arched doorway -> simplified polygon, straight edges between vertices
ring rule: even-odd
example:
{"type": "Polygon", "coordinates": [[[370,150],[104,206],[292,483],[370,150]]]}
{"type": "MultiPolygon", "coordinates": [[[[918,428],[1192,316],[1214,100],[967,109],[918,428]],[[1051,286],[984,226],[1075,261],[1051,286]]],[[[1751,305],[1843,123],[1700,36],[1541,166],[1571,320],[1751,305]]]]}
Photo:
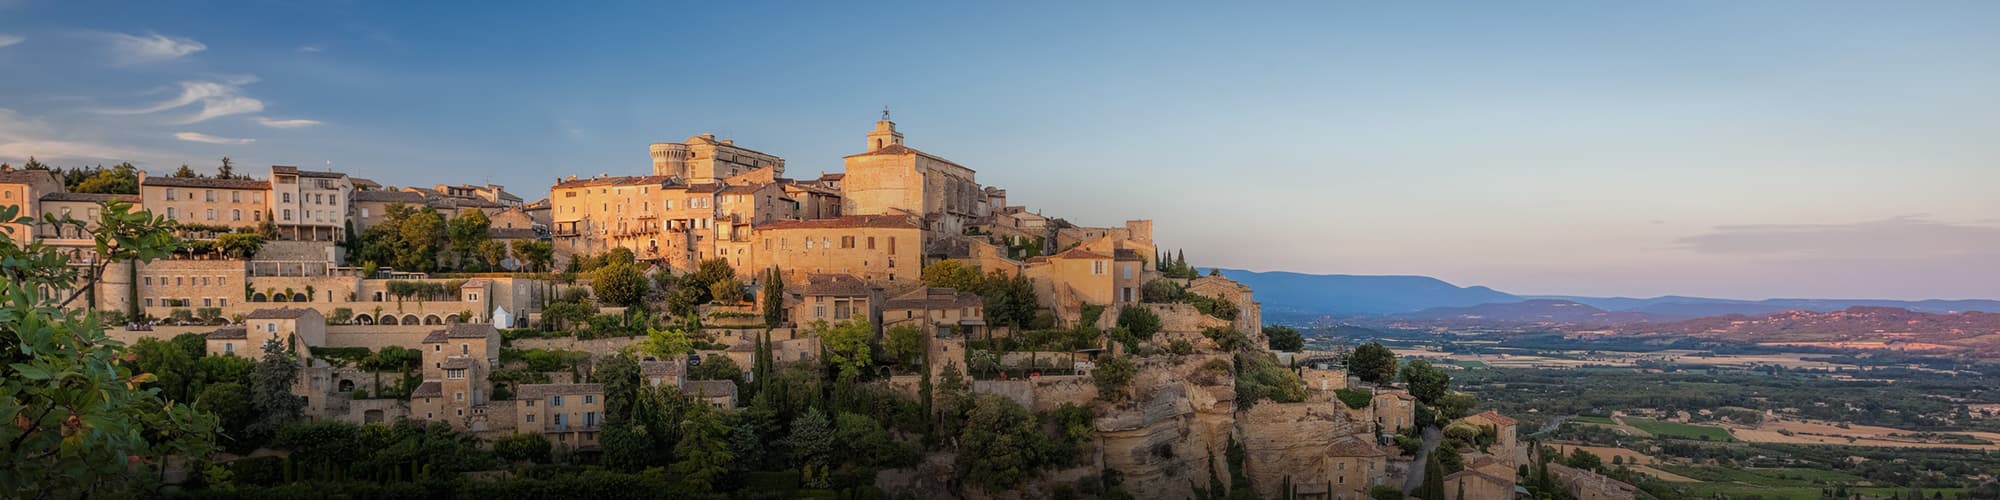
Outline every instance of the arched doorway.
{"type": "Polygon", "coordinates": [[[374,320],[369,314],[359,314],[354,318],[355,324],[366,325],[374,325],[374,320]]]}
{"type": "Polygon", "coordinates": [[[406,314],[402,319],[402,324],[407,325],[418,325],[422,324],[421,320],[417,316],[413,314],[406,314]]]}

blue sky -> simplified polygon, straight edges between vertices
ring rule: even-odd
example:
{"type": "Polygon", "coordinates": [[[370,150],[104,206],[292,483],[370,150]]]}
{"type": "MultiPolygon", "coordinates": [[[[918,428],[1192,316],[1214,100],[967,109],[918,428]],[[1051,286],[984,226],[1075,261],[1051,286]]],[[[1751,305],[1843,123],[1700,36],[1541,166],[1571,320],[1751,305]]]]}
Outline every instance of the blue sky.
{"type": "Polygon", "coordinates": [[[795,177],[837,170],[887,104],[912,145],[978,169],[981,182],[1008,188],[1014,201],[1088,225],[1152,217],[1163,245],[1184,248],[1197,264],[1321,273],[1422,274],[1521,293],[1767,297],[2000,298],[2000,52],[2000,2],[1474,2],[1455,4],[1316,3],[1233,6],[1218,3],[948,4],[597,3],[555,12],[539,2],[466,8],[417,2],[124,2],[0,0],[0,161],[34,156],[63,165],[130,160],[158,173],[186,163],[210,169],[225,154],[245,165],[326,166],[396,185],[493,181],[535,199],[557,175],[647,172],[646,144],[711,132],[786,158],[795,177]]]}

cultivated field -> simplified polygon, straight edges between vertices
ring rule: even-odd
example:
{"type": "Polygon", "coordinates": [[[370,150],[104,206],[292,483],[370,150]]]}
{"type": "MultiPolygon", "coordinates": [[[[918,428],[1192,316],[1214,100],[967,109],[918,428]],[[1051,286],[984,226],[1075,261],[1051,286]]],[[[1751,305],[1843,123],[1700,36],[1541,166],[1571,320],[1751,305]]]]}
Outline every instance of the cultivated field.
{"type": "Polygon", "coordinates": [[[1846,428],[1824,422],[1787,420],[1769,420],[1754,429],[1733,429],[1729,432],[1737,439],[1752,442],[1892,447],[1947,448],[1982,450],[2000,450],[2000,434],[1987,432],[1953,432],[1989,442],[1985,444],[1926,441],[1912,437],[1917,432],[1885,427],[1858,425],[1850,425],[1846,428]]]}

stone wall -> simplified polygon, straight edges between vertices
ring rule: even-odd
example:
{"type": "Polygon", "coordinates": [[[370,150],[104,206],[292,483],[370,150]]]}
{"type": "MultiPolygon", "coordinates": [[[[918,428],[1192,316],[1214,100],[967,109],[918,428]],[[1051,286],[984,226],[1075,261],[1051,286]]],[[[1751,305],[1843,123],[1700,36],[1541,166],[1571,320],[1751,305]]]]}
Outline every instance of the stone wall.
{"type": "Polygon", "coordinates": [[[351,325],[330,325],[326,327],[328,347],[364,347],[374,351],[392,345],[412,349],[419,349],[424,338],[429,332],[445,328],[437,325],[389,326],[351,325]]]}
{"type": "Polygon", "coordinates": [[[1265,401],[1237,414],[1236,426],[1238,438],[1246,450],[1245,472],[1251,479],[1259,497],[1276,497],[1288,476],[1294,483],[1324,481],[1323,476],[1329,469],[1327,451],[1333,440],[1350,434],[1359,428],[1336,403],[1324,401],[1293,403],[1276,403],[1265,401]]]}
{"type": "Polygon", "coordinates": [[[973,380],[972,385],[972,393],[977,394],[989,394],[1005,397],[1024,407],[1034,408],[1034,389],[1032,383],[1026,380],[973,380]]]}
{"type": "Polygon", "coordinates": [[[512,348],[520,350],[536,349],[581,351],[590,353],[594,357],[602,357],[616,355],[626,347],[644,338],[642,337],[623,337],[580,340],[573,337],[560,337],[556,338],[544,338],[518,339],[512,342],[512,348]]]}

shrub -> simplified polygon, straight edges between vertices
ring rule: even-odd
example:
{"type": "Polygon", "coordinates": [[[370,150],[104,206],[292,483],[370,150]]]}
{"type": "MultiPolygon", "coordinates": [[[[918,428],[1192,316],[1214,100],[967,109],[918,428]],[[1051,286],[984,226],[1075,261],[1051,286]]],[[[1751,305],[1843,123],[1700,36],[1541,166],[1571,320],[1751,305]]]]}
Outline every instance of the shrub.
{"type": "Polygon", "coordinates": [[[1366,390],[1350,388],[1341,388],[1334,391],[1337,398],[1348,407],[1352,409],[1363,409],[1368,407],[1372,401],[1372,393],[1366,390]]]}

